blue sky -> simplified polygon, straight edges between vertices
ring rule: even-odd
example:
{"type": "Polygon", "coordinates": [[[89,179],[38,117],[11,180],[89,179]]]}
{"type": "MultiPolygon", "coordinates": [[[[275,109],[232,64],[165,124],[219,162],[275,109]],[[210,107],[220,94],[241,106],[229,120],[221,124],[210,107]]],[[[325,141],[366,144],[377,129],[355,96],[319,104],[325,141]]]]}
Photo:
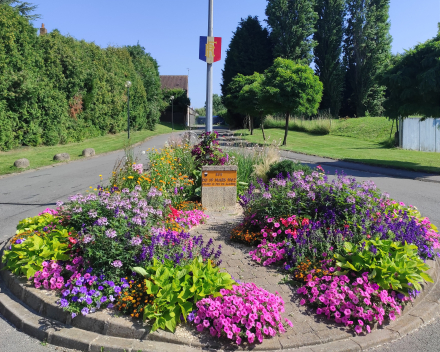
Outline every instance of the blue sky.
{"type": "MultiPolygon", "coordinates": [[[[138,41],[159,62],[161,75],[184,75],[189,73],[189,93],[193,107],[203,107],[206,93],[206,64],[198,59],[199,36],[207,35],[208,0],[128,0],[124,1],[108,0],[28,0],[38,6],[37,13],[42,14],[42,19],[34,22],[35,27],[39,27],[43,22],[49,31],[57,28],[63,34],[69,34],[76,38],[94,42],[103,47],[110,45],[118,46],[135,45],[138,41]]],[[[390,16],[393,53],[400,52],[435,36],[437,32],[437,24],[440,20],[440,0],[391,0],[390,16]]],[[[227,47],[240,19],[252,15],[264,20],[265,14],[266,0],[214,0],[214,35],[223,37],[222,60],[214,64],[214,93],[220,94],[221,72],[227,47]]]]}

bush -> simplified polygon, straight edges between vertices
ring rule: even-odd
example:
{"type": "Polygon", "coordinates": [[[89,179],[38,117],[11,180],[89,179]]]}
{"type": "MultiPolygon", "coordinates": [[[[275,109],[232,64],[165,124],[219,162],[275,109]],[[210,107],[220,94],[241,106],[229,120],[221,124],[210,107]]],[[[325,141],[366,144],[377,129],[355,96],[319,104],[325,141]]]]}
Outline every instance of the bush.
{"type": "Polygon", "coordinates": [[[31,23],[9,6],[0,6],[0,52],[5,54],[0,56],[0,126],[0,150],[7,150],[20,145],[38,146],[42,144],[49,145],[80,141],[84,139],[122,131],[126,128],[126,109],[127,93],[124,84],[128,79],[133,83],[130,93],[131,126],[134,130],[145,129],[153,129],[163,107],[158,67],[154,59],[140,46],[118,48],[110,47],[103,49],[95,44],[77,40],[69,36],[63,36],[57,29],[44,36],[38,36],[31,23]]]}
{"type": "Polygon", "coordinates": [[[144,309],[144,319],[155,319],[152,329],[153,332],[159,328],[163,329],[167,328],[173,332],[180,321],[181,314],[186,321],[188,315],[196,308],[195,304],[202,299],[211,295],[216,297],[221,296],[220,290],[225,289],[231,289],[234,282],[229,274],[220,272],[219,268],[213,267],[210,260],[204,261],[202,257],[194,258],[192,263],[182,267],[175,267],[173,262],[166,260],[163,265],[155,259],[152,266],[144,268],[137,267],[133,269],[136,273],[148,278],[145,282],[147,289],[147,294],[153,294],[155,297],[153,303],[144,309]]]}
{"type": "Polygon", "coordinates": [[[403,244],[389,240],[383,240],[377,239],[365,241],[359,246],[354,245],[349,242],[345,243],[343,255],[334,255],[337,260],[336,265],[343,269],[360,273],[367,271],[371,273],[370,278],[374,280],[380,287],[386,290],[390,288],[403,294],[408,295],[408,290],[413,290],[422,291],[420,284],[422,281],[433,282],[432,278],[426,272],[430,267],[420,259],[417,254],[418,249],[416,245],[403,244]]]}
{"type": "Polygon", "coordinates": [[[275,178],[281,174],[283,179],[297,171],[303,171],[305,175],[312,175],[312,170],[309,166],[301,164],[300,162],[296,162],[289,160],[282,160],[271,165],[269,170],[267,174],[267,179],[271,179],[275,178]]]}

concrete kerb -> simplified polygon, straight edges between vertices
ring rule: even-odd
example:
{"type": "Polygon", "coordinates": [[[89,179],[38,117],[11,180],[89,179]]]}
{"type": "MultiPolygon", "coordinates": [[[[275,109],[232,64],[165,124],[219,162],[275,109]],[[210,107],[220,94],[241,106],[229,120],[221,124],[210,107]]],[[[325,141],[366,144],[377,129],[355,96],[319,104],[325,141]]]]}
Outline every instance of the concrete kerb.
{"type": "MultiPolygon", "coordinates": [[[[58,346],[86,351],[101,351],[101,346],[107,351],[169,351],[173,350],[190,351],[206,348],[208,343],[212,350],[226,347],[221,341],[211,341],[202,334],[196,341],[164,331],[149,332],[149,327],[127,318],[122,318],[109,311],[103,311],[84,317],[77,317],[72,321],[69,315],[56,305],[57,297],[52,293],[33,288],[24,280],[3,269],[0,276],[0,313],[18,329],[31,336],[58,346]]],[[[283,350],[326,351],[362,351],[400,338],[436,318],[440,311],[440,291],[439,274],[440,270],[439,259],[427,261],[431,268],[430,273],[434,280],[434,284],[425,285],[423,292],[417,299],[403,310],[402,315],[394,322],[365,336],[351,336],[347,333],[326,333],[320,331],[308,334],[296,335],[283,335],[277,339],[266,339],[262,345],[250,346],[252,350],[270,351],[283,350]]],[[[0,259],[7,242],[6,241],[0,251],[0,259]]],[[[238,350],[246,350],[250,347],[237,347],[238,350]]],[[[0,260],[0,269],[4,265],[0,260]]]]}

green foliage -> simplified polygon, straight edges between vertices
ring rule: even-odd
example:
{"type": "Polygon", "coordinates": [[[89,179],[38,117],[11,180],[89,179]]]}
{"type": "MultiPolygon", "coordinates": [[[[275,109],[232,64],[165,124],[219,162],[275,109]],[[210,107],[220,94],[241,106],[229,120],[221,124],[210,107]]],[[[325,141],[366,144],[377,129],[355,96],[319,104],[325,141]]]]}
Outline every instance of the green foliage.
{"type": "Polygon", "coordinates": [[[282,160],[271,165],[268,173],[267,174],[267,178],[270,179],[275,178],[281,173],[285,179],[289,175],[296,171],[304,171],[305,175],[309,175],[312,173],[312,169],[309,166],[301,164],[300,162],[294,162],[290,160],[282,160]]]}
{"type": "Polygon", "coordinates": [[[16,275],[25,275],[28,279],[33,276],[36,272],[43,269],[42,263],[47,260],[69,260],[70,256],[66,254],[69,249],[67,241],[69,236],[68,229],[53,230],[51,233],[41,237],[37,235],[29,237],[21,243],[11,245],[11,249],[5,251],[3,261],[6,262],[5,268],[9,270],[16,275]]]}
{"type": "Polygon", "coordinates": [[[436,116],[440,115],[440,59],[440,32],[436,37],[421,44],[419,44],[402,55],[397,56],[394,61],[394,65],[385,72],[383,82],[387,87],[389,96],[385,104],[386,114],[392,118],[396,118],[400,116],[406,117],[411,115],[436,116]]]}
{"type": "Polygon", "coordinates": [[[212,267],[210,260],[203,262],[202,257],[194,258],[192,263],[182,267],[175,267],[171,261],[165,260],[163,264],[155,259],[153,265],[144,269],[139,267],[133,268],[133,271],[147,278],[146,282],[147,293],[155,296],[153,304],[145,307],[144,314],[144,319],[148,319],[155,320],[151,330],[154,331],[160,328],[164,330],[167,329],[174,332],[182,314],[185,320],[190,312],[192,312],[196,307],[195,303],[204,298],[212,295],[216,297],[220,296],[219,289],[231,289],[234,282],[228,273],[221,273],[218,268],[212,267]]]}
{"type": "Polygon", "coordinates": [[[44,36],[38,37],[36,31],[25,17],[21,16],[9,6],[0,6],[0,74],[2,78],[0,82],[0,122],[6,122],[0,133],[0,150],[6,150],[21,145],[37,146],[42,144],[49,145],[80,141],[84,139],[122,131],[126,128],[127,93],[124,84],[129,79],[133,84],[130,90],[130,104],[131,126],[134,130],[145,129],[153,129],[159,116],[161,97],[157,67],[157,63],[140,47],[118,48],[110,47],[103,49],[94,44],[76,40],[71,37],[63,36],[56,30],[44,36]]]}
{"type": "Polygon", "coordinates": [[[394,242],[391,240],[383,240],[377,239],[365,241],[365,245],[357,246],[349,242],[345,242],[344,249],[345,255],[335,254],[336,265],[343,269],[355,271],[361,273],[367,271],[370,273],[370,278],[382,288],[387,290],[391,288],[408,296],[408,290],[422,290],[421,283],[424,281],[433,283],[432,279],[426,272],[430,267],[417,255],[418,249],[416,245],[406,243],[403,245],[399,242],[394,242]]]}
{"type": "Polygon", "coordinates": [[[312,50],[317,45],[312,36],[315,30],[315,24],[318,18],[317,14],[314,10],[315,0],[297,0],[293,1],[285,0],[269,0],[266,8],[267,22],[271,30],[270,36],[274,46],[274,56],[297,61],[301,61],[308,66],[313,60],[312,50]]]}
{"type": "Polygon", "coordinates": [[[353,105],[353,113],[360,118],[368,113],[372,116],[381,116],[383,112],[383,107],[385,88],[379,84],[379,76],[390,63],[391,55],[391,43],[389,15],[389,6],[390,0],[346,0],[347,23],[344,44],[344,58],[347,71],[347,92],[346,97],[349,101],[344,103],[353,105]]]}
{"type": "Polygon", "coordinates": [[[286,145],[287,139],[288,125],[290,114],[303,115],[312,115],[317,112],[322,96],[323,85],[310,67],[305,65],[299,64],[287,59],[277,58],[272,66],[265,71],[265,75],[262,101],[262,105],[266,111],[273,113],[286,113],[286,119],[285,133],[283,145],[286,145]]]}
{"type": "Polygon", "coordinates": [[[323,95],[320,107],[321,111],[329,109],[333,116],[338,116],[341,105],[344,82],[344,69],[341,58],[342,52],[342,41],[345,28],[344,18],[345,16],[345,0],[316,0],[315,10],[318,15],[318,19],[316,23],[316,31],[313,37],[317,45],[314,49],[314,60],[316,72],[324,86],[323,95]]]}
{"type": "MultiPolygon", "coordinates": [[[[238,73],[248,77],[256,72],[263,73],[273,62],[272,45],[269,36],[268,30],[262,27],[258,18],[249,16],[245,19],[242,19],[233,35],[228,49],[226,53],[225,64],[222,74],[223,82],[221,86],[223,99],[230,94],[229,86],[233,79],[238,73]]],[[[242,121],[242,115],[238,114],[232,114],[234,110],[225,99],[224,103],[229,112],[227,119],[230,125],[241,125],[242,121]]]]}
{"type": "Polygon", "coordinates": [[[41,15],[37,14],[30,14],[38,7],[37,5],[33,5],[30,3],[17,0],[0,0],[0,6],[3,5],[9,5],[11,6],[15,4],[14,9],[19,12],[20,15],[27,19],[31,21],[34,20],[41,18],[41,15]]]}
{"type": "Polygon", "coordinates": [[[186,112],[187,108],[190,104],[190,100],[187,96],[187,95],[186,91],[180,88],[175,88],[173,89],[164,89],[163,92],[163,97],[164,105],[165,105],[167,109],[171,110],[171,96],[174,96],[174,111],[186,112]]]}
{"type": "Polygon", "coordinates": [[[49,213],[45,213],[38,216],[26,218],[20,221],[18,225],[17,224],[17,229],[16,234],[19,235],[25,232],[31,232],[35,231],[39,232],[43,230],[43,228],[49,225],[54,223],[56,221],[56,217],[49,213]]]}

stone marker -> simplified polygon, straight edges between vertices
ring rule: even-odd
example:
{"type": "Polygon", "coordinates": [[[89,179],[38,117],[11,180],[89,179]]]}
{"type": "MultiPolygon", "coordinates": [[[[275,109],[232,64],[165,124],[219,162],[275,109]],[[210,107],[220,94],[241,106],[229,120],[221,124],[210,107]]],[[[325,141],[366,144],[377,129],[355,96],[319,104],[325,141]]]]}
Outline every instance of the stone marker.
{"type": "Polygon", "coordinates": [[[28,159],[24,158],[20,159],[19,159],[14,162],[14,166],[18,168],[26,168],[30,166],[30,163],[28,159]]]}
{"type": "Polygon", "coordinates": [[[61,154],[56,154],[53,158],[54,161],[66,161],[70,160],[70,155],[67,153],[59,153],[61,154]]]}
{"type": "Polygon", "coordinates": [[[86,157],[90,157],[95,155],[95,150],[92,148],[87,148],[82,151],[82,156],[86,157]]]}
{"type": "Polygon", "coordinates": [[[210,209],[231,208],[235,207],[237,199],[237,173],[238,167],[235,165],[230,165],[226,166],[202,166],[202,203],[203,207],[210,209]]]}
{"type": "Polygon", "coordinates": [[[199,141],[198,135],[194,132],[190,131],[192,132],[185,132],[182,136],[182,142],[191,146],[192,146],[198,143],[199,141]]]}

